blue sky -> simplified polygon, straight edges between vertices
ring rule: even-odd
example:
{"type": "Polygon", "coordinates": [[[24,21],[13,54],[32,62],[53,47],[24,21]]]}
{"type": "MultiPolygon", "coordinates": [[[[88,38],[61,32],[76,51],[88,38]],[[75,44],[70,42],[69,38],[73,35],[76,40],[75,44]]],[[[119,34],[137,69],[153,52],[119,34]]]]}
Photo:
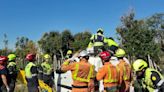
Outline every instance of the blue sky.
{"type": "Polygon", "coordinates": [[[43,34],[44,33],[53,30],[63,31],[65,29],[69,29],[73,33],[81,32],[85,30],[90,30],[91,33],[96,33],[96,29],[100,27],[102,27],[103,28],[105,32],[105,36],[110,37],[108,36],[116,37],[116,35],[115,28],[121,24],[120,19],[121,16],[127,13],[130,8],[134,8],[136,14],[136,18],[139,19],[145,18],[151,16],[152,14],[159,13],[164,13],[164,0],[0,0],[0,38],[1,36],[0,43],[0,49],[4,47],[3,41],[3,34],[6,33],[8,37],[9,43],[9,48],[14,48],[14,45],[17,37],[25,36],[32,40],[36,41],[40,39],[43,34]]]}

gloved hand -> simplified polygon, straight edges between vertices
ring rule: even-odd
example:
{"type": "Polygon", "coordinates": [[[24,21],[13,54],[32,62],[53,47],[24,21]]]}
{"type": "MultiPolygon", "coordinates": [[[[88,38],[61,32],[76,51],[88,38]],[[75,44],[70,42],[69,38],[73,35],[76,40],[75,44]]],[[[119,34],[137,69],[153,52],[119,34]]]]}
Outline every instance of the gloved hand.
{"type": "Polygon", "coordinates": [[[159,89],[156,89],[152,92],[159,92],[159,89]]]}
{"type": "Polygon", "coordinates": [[[10,91],[10,88],[8,87],[6,87],[7,91],[8,92],[10,91]]]}

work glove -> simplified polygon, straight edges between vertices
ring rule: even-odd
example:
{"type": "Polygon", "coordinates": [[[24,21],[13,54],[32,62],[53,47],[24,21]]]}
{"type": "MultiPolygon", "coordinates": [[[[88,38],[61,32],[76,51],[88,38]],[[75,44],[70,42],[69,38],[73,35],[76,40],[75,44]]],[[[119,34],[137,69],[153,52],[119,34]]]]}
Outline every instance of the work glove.
{"type": "Polygon", "coordinates": [[[159,92],[159,89],[156,89],[152,92],[159,92]]]}
{"type": "Polygon", "coordinates": [[[10,92],[10,88],[8,87],[6,87],[7,91],[8,92],[10,92]]]}

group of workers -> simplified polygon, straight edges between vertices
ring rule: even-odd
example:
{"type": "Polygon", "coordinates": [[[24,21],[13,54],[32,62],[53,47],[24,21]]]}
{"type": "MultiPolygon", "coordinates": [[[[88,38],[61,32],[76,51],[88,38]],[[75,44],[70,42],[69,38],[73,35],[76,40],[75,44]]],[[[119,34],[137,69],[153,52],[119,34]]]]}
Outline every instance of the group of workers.
{"type": "MultiPolygon", "coordinates": [[[[73,79],[72,88],[72,92],[96,92],[95,87],[98,87],[96,83],[102,80],[103,80],[103,83],[104,89],[100,91],[107,92],[130,92],[130,86],[134,86],[132,81],[135,80],[139,80],[141,85],[142,85],[142,89],[139,91],[146,92],[164,92],[164,79],[162,75],[158,70],[152,69],[148,67],[148,63],[144,60],[142,59],[138,59],[134,61],[132,65],[131,65],[126,57],[126,53],[123,49],[119,48],[118,44],[111,38],[106,38],[103,34],[103,29],[98,29],[97,34],[92,35],[91,40],[88,46],[88,48],[89,48],[93,47],[94,53],[94,55],[98,55],[101,59],[103,66],[99,68],[97,72],[95,70],[95,66],[90,63],[89,64],[90,53],[86,50],[84,50],[80,52],[75,56],[73,56],[73,54],[72,50],[68,50],[65,59],[64,63],[61,66],[61,71],[64,72],[71,71],[72,73],[72,81],[73,79]],[[108,48],[104,50],[104,45],[106,45],[107,43],[108,48]],[[134,79],[133,75],[136,75],[135,79],[134,79]],[[78,60],[74,59],[78,57],[78,60]]],[[[53,78],[53,69],[51,63],[50,65],[51,58],[49,54],[45,54],[43,57],[44,59],[39,68],[38,67],[35,63],[36,59],[36,58],[35,54],[27,54],[25,60],[29,61],[25,68],[25,77],[27,82],[28,92],[39,92],[40,89],[38,81],[38,74],[40,74],[40,79],[44,81],[44,83],[45,83],[51,87],[54,87],[53,78]]],[[[0,92],[4,92],[1,89],[7,89],[7,92],[14,92],[15,84],[18,72],[19,72],[16,65],[16,55],[14,54],[9,54],[8,57],[4,56],[0,56],[0,87],[1,87],[0,92]]]]}
{"type": "MultiPolygon", "coordinates": [[[[45,83],[51,87],[55,86],[54,85],[53,78],[53,70],[51,65],[50,62],[51,59],[49,54],[45,54],[43,58],[44,58],[44,60],[39,67],[35,63],[36,59],[36,55],[31,53],[30,53],[26,55],[26,61],[29,61],[27,65],[25,67],[25,77],[27,82],[28,92],[39,92],[40,89],[38,81],[38,78],[42,80],[43,80],[44,84],[45,83]],[[41,77],[38,77],[39,74],[41,74],[41,77]]],[[[0,56],[0,76],[1,74],[0,83],[0,92],[14,92],[16,80],[17,76],[19,72],[19,69],[17,68],[16,61],[16,55],[14,54],[10,54],[7,56],[0,56]]]]}
{"type": "Polygon", "coordinates": [[[132,65],[130,64],[128,60],[125,56],[126,54],[124,50],[118,47],[118,44],[111,38],[105,38],[103,35],[103,31],[102,29],[98,29],[97,34],[93,35],[92,34],[91,41],[88,46],[88,48],[92,47],[93,45],[94,49],[94,52],[101,58],[103,65],[100,69],[99,69],[97,73],[94,68],[94,65],[90,64],[88,60],[89,60],[90,54],[88,51],[84,50],[80,52],[78,56],[79,60],[78,62],[73,62],[76,61],[73,57],[68,57],[62,65],[61,70],[65,72],[67,71],[71,71],[72,73],[73,84],[72,85],[72,92],[97,92],[95,89],[95,81],[98,81],[103,80],[103,84],[104,88],[103,92],[130,92],[131,85],[132,86],[134,86],[134,90],[133,91],[137,92],[133,82],[131,82],[135,80],[141,82],[141,88],[140,92],[164,92],[164,79],[162,75],[158,70],[152,69],[148,67],[148,62],[142,59],[138,59],[134,61],[132,65]],[[109,47],[108,49],[104,49],[105,42],[106,43],[107,43],[109,47]]]}

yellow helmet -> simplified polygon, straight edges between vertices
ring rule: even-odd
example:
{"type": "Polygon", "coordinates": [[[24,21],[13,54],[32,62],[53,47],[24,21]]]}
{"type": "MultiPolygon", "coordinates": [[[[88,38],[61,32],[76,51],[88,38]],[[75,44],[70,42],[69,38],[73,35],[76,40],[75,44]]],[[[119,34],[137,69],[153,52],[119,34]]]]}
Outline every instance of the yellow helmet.
{"type": "Polygon", "coordinates": [[[147,62],[141,59],[136,59],[138,60],[134,61],[133,66],[135,72],[140,71],[147,67],[148,67],[148,66],[147,62]]]}
{"type": "Polygon", "coordinates": [[[50,55],[49,54],[45,54],[44,57],[45,59],[49,59],[50,57],[50,55]]]}
{"type": "Polygon", "coordinates": [[[72,50],[68,50],[67,53],[68,54],[72,54],[72,50]]]}
{"type": "Polygon", "coordinates": [[[100,27],[97,31],[97,33],[101,32],[102,33],[105,31],[101,28],[100,27]]]}
{"type": "Polygon", "coordinates": [[[16,59],[16,55],[14,54],[9,54],[8,57],[8,61],[11,61],[16,59]]]}
{"type": "Polygon", "coordinates": [[[119,48],[119,49],[116,50],[115,55],[117,57],[124,57],[126,53],[124,50],[119,48]]]}

